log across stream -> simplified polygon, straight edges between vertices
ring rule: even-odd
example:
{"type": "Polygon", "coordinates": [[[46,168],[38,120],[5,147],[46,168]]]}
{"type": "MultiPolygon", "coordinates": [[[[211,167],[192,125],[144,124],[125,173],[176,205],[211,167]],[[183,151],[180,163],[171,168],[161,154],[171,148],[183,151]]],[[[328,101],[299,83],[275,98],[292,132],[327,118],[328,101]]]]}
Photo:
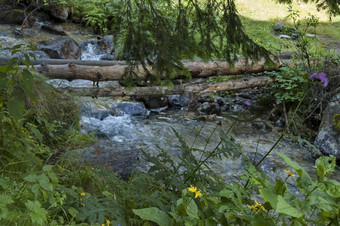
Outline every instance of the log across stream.
{"type": "MultiPolygon", "coordinates": [[[[77,88],[73,87],[63,88],[59,88],[83,96],[155,96],[188,93],[201,93],[208,92],[227,91],[248,88],[267,86],[273,79],[265,76],[255,77],[250,77],[244,76],[246,78],[213,83],[207,82],[197,84],[193,83],[188,83],[179,85],[175,85],[173,89],[166,87],[159,86],[137,87],[129,91],[122,87],[112,89],[106,88],[91,87],[77,88]]],[[[38,59],[32,62],[34,65],[34,70],[46,76],[51,79],[65,79],[70,81],[77,79],[91,80],[95,82],[120,80],[124,74],[125,70],[128,65],[123,61],[87,61],[60,59],[38,59]]],[[[225,61],[214,61],[204,62],[200,60],[190,61],[182,61],[183,65],[186,67],[193,78],[206,78],[218,75],[233,75],[257,73],[267,71],[273,71],[278,69],[283,64],[270,65],[266,65],[264,60],[256,62],[247,62],[243,59],[240,59],[232,65],[225,61]]],[[[147,74],[145,70],[141,67],[136,70],[139,79],[145,79],[147,74]]],[[[0,62],[8,60],[8,58],[1,57],[0,62]]]]}

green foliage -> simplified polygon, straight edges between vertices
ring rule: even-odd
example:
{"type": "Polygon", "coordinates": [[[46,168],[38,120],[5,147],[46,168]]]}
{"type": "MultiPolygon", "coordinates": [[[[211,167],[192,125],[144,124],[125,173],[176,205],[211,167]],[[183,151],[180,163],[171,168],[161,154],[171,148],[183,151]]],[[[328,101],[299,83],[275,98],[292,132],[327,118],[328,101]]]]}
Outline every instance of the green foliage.
{"type": "MultiPolygon", "coordinates": [[[[298,225],[331,224],[339,221],[340,185],[338,181],[327,179],[335,169],[335,157],[322,157],[315,162],[316,181],[298,164],[283,154],[278,154],[296,172],[297,178],[294,183],[292,171],[284,180],[276,177],[275,182],[257,169],[260,162],[255,166],[243,156],[243,163],[247,168],[240,171],[234,178],[226,181],[212,170],[213,158],[237,158],[243,155],[239,146],[227,133],[220,131],[220,140],[211,151],[207,148],[212,136],[216,135],[215,129],[208,138],[204,147],[195,147],[195,141],[189,145],[178,132],[173,130],[178,140],[179,161],[175,161],[166,150],[159,148],[159,153],[155,156],[144,153],[150,167],[147,173],[135,172],[128,181],[119,180],[108,168],[87,164],[66,153],[52,164],[48,162],[52,147],[73,148],[83,145],[91,139],[66,128],[62,122],[59,132],[54,132],[58,125],[51,121],[48,114],[53,108],[45,106],[45,108],[33,107],[42,99],[33,90],[35,82],[24,79],[30,73],[34,81],[35,77],[30,71],[16,66],[20,59],[1,65],[1,93],[0,112],[1,116],[0,133],[1,142],[0,169],[0,222],[5,225],[74,225],[78,224],[89,225],[107,224],[118,225],[146,225],[155,223],[161,225],[275,225],[284,222],[288,225],[298,225]],[[8,108],[8,102],[17,98],[17,102],[11,103],[13,108],[22,111],[22,115],[17,115],[8,108]],[[47,131],[58,137],[52,142],[44,142],[47,131]],[[19,104],[18,93],[22,95],[25,105],[19,104]],[[27,88],[27,84],[34,84],[27,88]]],[[[203,124],[195,133],[197,138],[204,128],[203,124]]],[[[60,116],[59,120],[63,121],[67,116],[60,116]]],[[[65,115],[69,111],[66,106],[65,115]]]]}
{"type": "MultiPolygon", "coordinates": [[[[339,0],[303,0],[303,2],[311,2],[316,3],[318,9],[327,9],[331,16],[335,16],[340,14],[339,0]]],[[[278,0],[279,3],[286,3],[291,4],[293,0],[278,0]]]]}
{"type": "Polygon", "coordinates": [[[333,122],[337,129],[340,130],[340,114],[335,114],[333,117],[333,122]]]}
{"type": "Polygon", "coordinates": [[[275,78],[275,82],[270,85],[270,89],[274,96],[277,104],[280,104],[284,102],[289,103],[294,103],[298,102],[303,99],[306,91],[311,83],[309,76],[306,72],[304,67],[299,67],[293,68],[291,67],[285,66],[281,68],[279,72],[266,72],[266,74],[275,78]]]}
{"type": "Polygon", "coordinates": [[[131,66],[125,73],[125,83],[129,84],[138,79],[136,75],[137,66],[141,64],[147,75],[147,79],[152,83],[158,83],[171,86],[171,79],[178,75],[191,76],[180,60],[199,58],[206,60],[216,57],[225,59],[231,63],[240,55],[248,59],[258,60],[264,56],[268,64],[272,62],[266,50],[261,46],[251,40],[244,31],[233,1],[174,1],[162,0],[152,1],[146,0],[110,1],[88,0],[86,1],[73,1],[71,5],[83,12],[85,23],[104,34],[113,34],[117,57],[126,60],[131,66]]]}

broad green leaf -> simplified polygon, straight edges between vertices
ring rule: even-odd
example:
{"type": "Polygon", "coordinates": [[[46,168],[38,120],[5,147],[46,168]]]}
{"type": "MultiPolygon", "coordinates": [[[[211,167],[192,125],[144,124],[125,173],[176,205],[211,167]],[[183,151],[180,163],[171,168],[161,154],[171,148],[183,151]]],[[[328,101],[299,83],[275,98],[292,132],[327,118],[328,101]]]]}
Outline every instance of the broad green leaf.
{"type": "Polygon", "coordinates": [[[297,173],[298,173],[299,177],[296,181],[297,184],[301,191],[305,193],[305,194],[309,193],[309,191],[315,187],[315,184],[306,171],[304,171],[302,167],[297,163],[289,158],[285,155],[281,153],[278,152],[278,155],[282,158],[283,158],[286,163],[290,166],[294,168],[297,173]]]}
{"type": "Polygon", "coordinates": [[[0,210],[6,207],[7,204],[10,204],[14,202],[10,196],[6,195],[0,194],[0,210]]]}
{"type": "Polygon", "coordinates": [[[304,214],[300,211],[295,208],[285,201],[285,200],[280,194],[277,199],[277,206],[276,211],[279,213],[285,214],[289,216],[291,216],[296,218],[300,218],[304,216],[304,214]]]}
{"type": "Polygon", "coordinates": [[[29,211],[29,215],[33,224],[39,225],[43,225],[46,222],[47,218],[46,216],[48,212],[43,208],[41,206],[40,202],[36,201],[27,201],[25,204],[27,208],[29,211]]]}
{"type": "Polygon", "coordinates": [[[161,226],[170,226],[171,224],[171,220],[169,216],[167,214],[155,207],[149,207],[151,208],[137,209],[133,209],[134,214],[138,215],[140,217],[144,220],[146,220],[154,222],[160,225],[161,226]]]}
{"type": "Polygon", "coordinates": [[[51,165],[44,165],[43,167],[43,171],[46,172],[48,172],[52,170],[53,166],[51,165]]]}
{"type": "Polygon", "coordinates": [[[340,183],[334,180],[329,180],[323,183],[324,184],[326,188],[325,189],[327,193],[328,194],[333,197],[339,198],[340,196],[340,183]]]}
{"type": "Polygon", "coordinates": [[[40,186],[47,191],[53,191],[53,186],[50,182],[48,177],[44,174],[42,174],[38,176],[38,181],[40,186]]]}
{"type": "Polygon", "coordinates": [[[333,156],[324,156],[319,158],[318,158],[315,163],[316,168],[317,170],[316,174],[319,179],[322,180],[323,180],[326,175],[326,177],[332,174],[336,165],[336,158],[333,156]]]}
{"type": "Polygon", "coordinates": [[[194,218],[199,219],[198,214],[197,216],[198,210],[197,206],[194,200],[192,198],[187,206],[186,210],[188,215],[194,218]]]}
{"type": "Polygon", "coordinates": [[[286,188],[286,187],[285,183],[281,180],[275,178],[275,184],[274,189],[277,194],[283,194],[285,192],[286,188]]]}
{"type": "Polygon", "coordinates": [[[68,212],[72,215],[70,216],[75,217],[79,212],[79,211],[72,207],[68,209],[68,212]]]}
{"type": "Polygon", "coordinates": [[[284,160],[289,166],[293,167],[296,171],[299,170],[303,170],[301,166],[299,164],[292,160],[288,157],[282,153],[278,152],[277,154],[283,159],[284,159],[284,160]]]}
{"type": "Polygon", "coordinates": [[[228,189],[224,189],[219,192],[219,196],[227,198],[230,198],[234,196],[234,191],[228,189]]]}
{"type": "Polygon", "coordinates": [[[35,94],[33,90],[33,78],[32,74],[29,70],[25,69],[24,69],[22,73],[23,79],[23,81],[21,85],[23,90],[24,90],[26,96],[32,100],[35,101],[36,99],[35,94]]]}
{"type": "Polygon", "coordinates": [[[18,120],[22,118],[24,110],[25,105],[25,101],[21,99],[15,98],[11,99],[7,102],[7,107],[8,111],[14,118],[18,120]]]}
{"type": "Polygon", "coordinates": [[[29,175],[25,177],[24,176],[24,180],[25,180],[32,183],[37,182],[37,175],[31,174],[29,175]]]}
{"type": "Polygon", "coordinates": [[[264,189],[259,189],[259,191],[264,201],[270,203],[270,204],[274,210],[275,209],[277,208],[278,196],[277,194],[273,193],[270,189],[266,188],[262,188],[264,189]]]}

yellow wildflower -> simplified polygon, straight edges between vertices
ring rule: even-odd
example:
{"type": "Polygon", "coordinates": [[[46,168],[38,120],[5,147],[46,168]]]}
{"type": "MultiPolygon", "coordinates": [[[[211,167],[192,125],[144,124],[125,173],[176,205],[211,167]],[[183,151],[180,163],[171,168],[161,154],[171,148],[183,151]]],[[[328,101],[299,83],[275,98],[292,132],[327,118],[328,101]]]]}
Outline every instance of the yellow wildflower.
{"type": "Polygon", "coordinates": [[[106,222],[107,226],[111,225],[110,224],[110,221],[106,219],[106,222]]]}
{"type": "Polygon", "coordinates": [[[85,193],[83,192],[79,194],[81,195],[79,196],[85,196],[85,193]]]}
{"type": "Polygon", "coordinates": [[[264,210],[266,209],[260,204],[256,202],[258,201],[253,201],[256,203],[251,206],[247,205],[248,207],[249,208],[255,212],[257,215],[261,209],[264,210]]]}
{"type": "Polygon", "coordinates": [[[295,177],[295,176],[292,172],[288,170],[284,170],[284,172],[285,172],[290,176],[295,177]]]}
{"type": "Polygon", "coordinates": [[[87,206],[83,203],[80,204],[84,207],[87,206]]]}
{"type": "Polygon", "coordinates": [[[191,184],[189,188],[188,189],[187,187],[188,191],[195,193],[195,198],[202,196],[202,194],[200,190],[197,190],[197,187],[193,187],[191,184]]]}

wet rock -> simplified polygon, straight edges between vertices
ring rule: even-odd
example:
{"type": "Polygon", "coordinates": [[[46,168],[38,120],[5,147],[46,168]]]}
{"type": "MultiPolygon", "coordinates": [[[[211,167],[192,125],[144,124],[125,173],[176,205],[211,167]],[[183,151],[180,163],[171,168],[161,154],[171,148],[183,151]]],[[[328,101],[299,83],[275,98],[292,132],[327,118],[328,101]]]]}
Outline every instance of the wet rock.
{"type": "Polygon", "coordinates": [[[207,102],[213,102],[214,100],[214,98],[210,95],[212,94],[205,93],[207,94],[203,94],[199,96],[198,101],[202,103],[207,102]]]}
{"type": "Polygon", "coordinates": [[[115,60],[115,55],[107,54],[105,54],[101,56],[100,60],[115,60]]]}
{"type": "Polygon", "coordinates": [[[212,111],[212,107],[209,102],[204,102],[198,109],[199,113],[204,114],[210,114],[212,111]]]}
{"type": "Polygon", "coordinates": [[[41,29],[52,34],[64,36],[67,36],[66,32],[65,32],[61,26],[45,25],[43,25],[42,24],[41,29]]]}
{"type": "Polygon", "coordinates": [[[280,119],[278,119],[274,122],[274,126],[278,127],[283,128],[285,125],[284,121],[280,119]]]}
{"type": "Polygon", "coordinates": [[[114,110],[116,115],[121,116],[126,115],[137,116],[141,116],[146,117],[149,113],[149,112],[145,107],[143,103],[136,102],[138,103],[130,102],[120,102],[115,108],[114,110]]]}
{"type": "Polygon", "coordinates": [[[283,21],[279,21],[278,23],[274,25],[273,30],[276,31],[280,31],[281,29],[285,24],[285,22],[283,21]]]}
{"type": "Polygon", "coordinates": [[[282,59],[289,59],[293,57],[295,55],[297,55],[297,52],[293,51],[289,51],[291,52],[284,52],[280,53],[279,57],[282,59]]]}
{"type": "Polygon", "coordinates": [[[317,36],[313,34],[306,34],[306,37],[311,38],[315,38],[317,36]]]}
{"type": "Polygon", "coordinates": [[[320,149],[321,152],[325,155],[334,155],[338,161],[339,159],[340,161],[340,132],[335,126],[333,122],[333,118],[335,114],[340,114],[340,93],[338,93],[338,94],[334,96],[328,104],[324,112],[318,134],[314,143],[315,146],[320,149]]]}
{"type": "Polygon", "coordinates": [[[205,102],[198,108],[198,112],[201,114],[209,114],[207,115],[214,114],[219,114],[221,113],[221,109],[219,105],[218,104],[219,103],[213,102],[217,104],[213,104],[213,103],[211,104],[207,102],[205,102]]]}
{"type": "Polygon", "coordinates": [[[149,96],[147,97],[142,97],[142,100],[145,105],[148,109],[157,109],[166,107],[168,104],[168,98],[166,96],[162,96],[156,97],[149,96]]]}
{"type": "MultiPolygon", "coordinates": [[[[218,97],[214,97],[214,102],[212,103],[217,103],[219,107],[220,106],[223,106],[225,103],[225,99],[221,97],[217,96],[218,97]]],[[[216,104],[213,105],[218,106],[216,104]]]]}
{"type": "Polygon", "coordinates": [[[287,35],[279,35],[280,38],[287,39],[291,39],[291,36],[287,35]]]}
{"type": "Polygon", "coordinates": [[[14,36],[17,38],[22,38],[24,33],[23,30],[24,29],[19,28],[15,28],[13,31],[14,36]]]}
{"type": "MultiPolygon", "coordinates": [[[[26,17],[25,14],[24,10],[20,9],[10,9],[0,14],[0,24],[13,24],[22,25],[26,17]]],[[[34,22],[34,19],[31,15],[25,22],[24,27],[30,27],[32,26],[34,22]]]]}
{"type": "Polygon", "coordinates": [[[60,59],[80,59],[81,53],[81,48],[78,43],[73,40],[72,38],[67,37],[63,37],[61,38],[60,38],[44,41],[37,47],[41,50],[47,53],[51,58],[60,59]]]}
{"type": "MultiPolygon", "coordinates": [[[[261,171],[264,172],[270,172],[274,171],[277,166],[272,162],[265,158],[259,166],[259,169],[263,170],[261,171]]],[[[260,161],[262,160],[263,157],[264,156],[258,153],[255,156],[255,153],[251,153],[248,157],[251,163],[256,164],[260,161]]]]}
{"type": "Polygon", "coordinates": [[[51,14],[51,16],[52,16],[58,20],[61,21],[66,22],[67,19],[69,15],[69,9],[67,8],[52,7],[50,8],[49,9],[49,10],[51,14]]]}
{"type": "Polygon", "coordinates": [[[113,50],[114,50],[113,45],[113,35],[106,35],[104,36],[103,36],[100,42],[100,44],[102,48],[106,54],[112,54],[113,50]]]}
{"type": "Polygon", "coordinates": [[[295,39],[296,39],[300,36],[298,34],[294,33],[293,32],[291,36],[295,39]]]}
{"type": "Polygon", "coordinates": [[[73,151],[72,155],[76,156],[77,158],[82,160],[91,162],[93,164],[98,164],[109,167],[111,169],[122,179],[127,180],[136,168],[136,165],[140,158],[140,150],[136,149],[135,144],[122,143],[118,143],[105,140],[100,140],[91,147],[83,149],[84,150],[73,151]]]}
{"type": "Polygon", "coordinates": [[[258,130],[262,132],[267,132],[267,125],[262,121],[256,121],[251,123],[251,127],[258,130]]]}
{"type": "Polygon", "coordinates": [[[188,94],[184,94],[182,95],[170,95],[169,98],[169,106],[172,107],[176,107],[174,108],[179,107],[179,108],[182,107],[187,107],[189,104],[190,100],[190,96],[188,94]]]}

